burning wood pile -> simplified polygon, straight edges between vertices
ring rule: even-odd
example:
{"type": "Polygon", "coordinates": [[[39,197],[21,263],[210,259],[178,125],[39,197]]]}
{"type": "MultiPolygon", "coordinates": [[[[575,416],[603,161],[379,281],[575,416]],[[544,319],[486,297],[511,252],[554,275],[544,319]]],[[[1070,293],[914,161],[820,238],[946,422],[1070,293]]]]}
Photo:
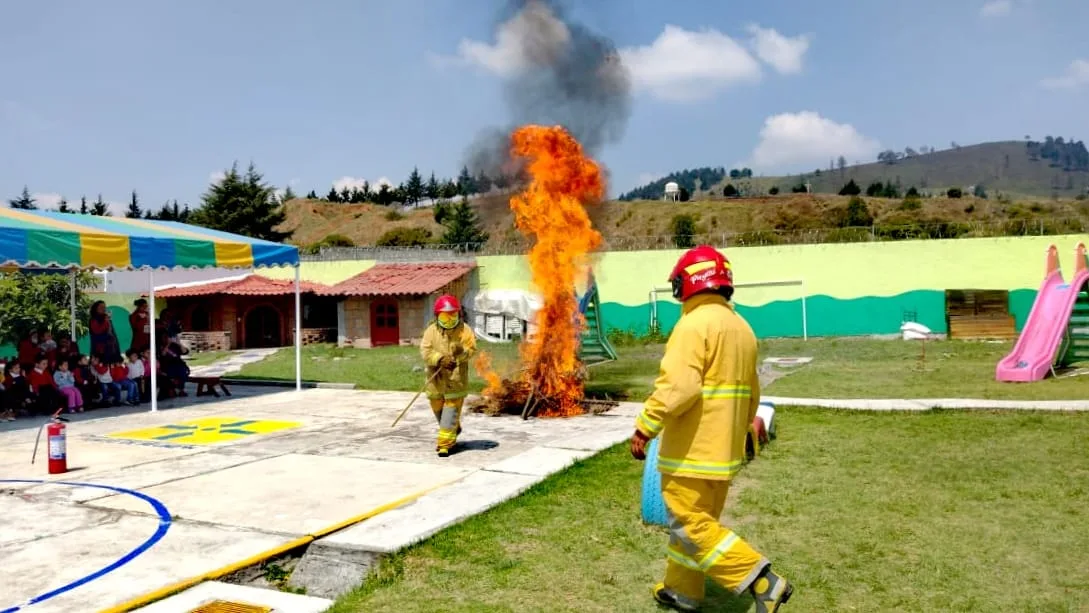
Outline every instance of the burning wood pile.
{"type": "Polygon", "coordinates": [[[545,417],[563,417],[607,410],[616,404],[587,401],[584,397],[585,370],[577,356],[581,333],[585,323],[579,311],[574,289],[580,272],[587,263],[588,255],[600,246],[603,238],[592,226],[586,207],[601,201],[605,192],[605,180],[600,166],[583,152],[581,145],[564,128],[529,125],[517,129],[511,136],[511,155],[524,162],[530,180],[524,191],[510,199],[516,226],[533,244],[527,255],[534,285],[542,295],[544,305],[536,314],[537,335],[520,346],[521,368],[514,377],[502,377],[493,370],[489,355],[482,353],[476,364],[478,372],[488,383],[481,402],[474,409],[493,415],[503,413],[545,417]]]}

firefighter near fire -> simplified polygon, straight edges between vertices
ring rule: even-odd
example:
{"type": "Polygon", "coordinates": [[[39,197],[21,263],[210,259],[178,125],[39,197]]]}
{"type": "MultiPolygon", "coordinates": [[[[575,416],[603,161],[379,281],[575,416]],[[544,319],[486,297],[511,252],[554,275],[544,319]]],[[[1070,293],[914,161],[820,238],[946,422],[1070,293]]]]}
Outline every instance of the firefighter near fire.
{"type": "Polygon", "coordinates": [[[747,591],[754,597],[758,613],[774,612],[792,596],[793,588],[789,582],[772,571],[769,560],[734,532],[719,523],[731,481],[743,465],[746,451],[746,439],[760,404],[757,339],[748,323],[736,312],[732,303],[733,277],[730,261],[713,247],[704,245],[685,252],[669,275],[673,296],[682,303],[682,315],[669,336],[654,389],[637,418],[630,446],[633,457],[645,461],[647,442],[660,436],[657,462],[670,535],[664,580],[651,590],[658,603],[680,611],[696,611],[704,597],[706,577],[738,595],[747,591]]]}
{"type": "Polygon", "coordinates": [[[457,298],[451,295],[443,295],[436,300],[433,311],[435,318],[428,326],[423,335],[420,347],[421,356],[425,362],[427,376],[425,388],[431,409],[438,423],[436,450],[439,457],[448,457],[457,442],[457,437],[461,432],[461,413],[467,393],[470,360],[476,352],[476,341],[474,333],[464,321],[462,308],[457,298]]]}

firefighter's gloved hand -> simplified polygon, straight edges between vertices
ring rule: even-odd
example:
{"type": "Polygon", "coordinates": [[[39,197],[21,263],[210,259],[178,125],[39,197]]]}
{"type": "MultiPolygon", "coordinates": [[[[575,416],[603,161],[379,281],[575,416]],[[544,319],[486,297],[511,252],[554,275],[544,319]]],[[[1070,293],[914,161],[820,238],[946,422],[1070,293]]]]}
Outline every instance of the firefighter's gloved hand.
{"type": "Polygon", "coordinates": [[[638,430],[635,430],[630,442],[630,450],[633,457],[637,460],[643,461],[646,457],[645,449],[648,439],[643,433],[638,430]]]}
{"type": "Polygon", "coordinates": [[[443,356],[439,362],[439,367],[443,369],[452,370],[456,368],[457,362],[455,358],[451,356],[443,356]]]}

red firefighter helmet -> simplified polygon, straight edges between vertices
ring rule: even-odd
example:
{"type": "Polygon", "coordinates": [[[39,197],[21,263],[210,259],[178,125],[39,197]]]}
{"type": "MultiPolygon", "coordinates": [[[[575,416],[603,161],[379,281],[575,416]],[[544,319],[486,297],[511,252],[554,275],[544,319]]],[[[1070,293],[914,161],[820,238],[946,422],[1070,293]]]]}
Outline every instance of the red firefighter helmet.
{"type": "Polygon", "coordinates": [[[436,301],[433,308],[435,316],[437,316],[441,313],[459,313],[461,309],[461,305],[456,297],[452,295],[442,295],[436,301]]]}
{"type": "Polygon", "coordinates": [[[700,245],[689,250],[681,256],[670,275],[673,296],[683,302],[697,293],[733,287],[733,278],[730,264],[726,257],[713,247],[708,245],[700,245]]]}

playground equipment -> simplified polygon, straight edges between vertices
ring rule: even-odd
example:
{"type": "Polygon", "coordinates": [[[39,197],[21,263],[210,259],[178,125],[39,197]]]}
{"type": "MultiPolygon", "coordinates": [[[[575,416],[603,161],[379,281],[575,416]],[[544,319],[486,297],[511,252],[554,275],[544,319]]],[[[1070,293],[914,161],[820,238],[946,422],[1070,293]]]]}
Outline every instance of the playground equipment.
{"type": "Polygon", "coordinates": [[[1081,361],[1089,361],[1089,260],[1084,243],[1079,243],[1075,250],[1075,275],[1069,283],[1064,282],[1055,245],[1048,246],[1045,277],[1020,335],[1012,351],[996,365],[996,380],[1006,382],[1028,382],[1042,380],[1058,366],[1065,367],[1081,361]]]}
{"type": "MultiPolygon", "coordinates": [[[[661,437],[656,437],[647,444],[642,481],[641,514],[643,522],[650,525],[667,526],[667,514],[665,504],[661,494],[661,478],[658,467],[659,442],[661,437]]],[[[757,456],[765,445],[776,438],[775,408],[773,403],[762,400],[746,437],[746,460],[751,461],[757,456]]]]}
{"type": "Polygon", "coordinates": [[[582,332],[578,354],[578,358],[584,365],[589,366],[617,360],[617,355],[606,336],[600,314],[600,305],[598,288],[594,275],[589,273],[587,292],[579,299],[579,311],[585,319],[585,327],[582,332]]]}

